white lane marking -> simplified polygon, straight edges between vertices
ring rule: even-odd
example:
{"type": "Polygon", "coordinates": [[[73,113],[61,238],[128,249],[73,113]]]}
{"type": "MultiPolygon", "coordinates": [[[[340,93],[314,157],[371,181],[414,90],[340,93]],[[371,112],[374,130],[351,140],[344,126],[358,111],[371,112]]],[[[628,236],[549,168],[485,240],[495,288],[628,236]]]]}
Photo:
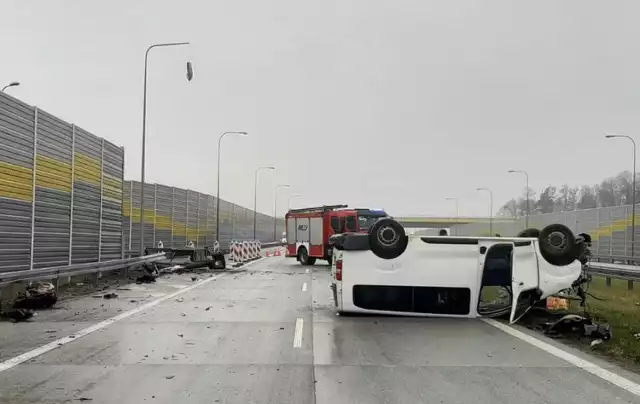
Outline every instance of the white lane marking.
{"type": "Polygon", "coordinates": [[[301,348],[302,346],[302,337],[303,323],[303,319],[301,318],[297,318],[295,328],[293,343],[293,347],[296,348],[301,348]]]}
{"type": "MultiPolygon", "coordinates": [[[[215,280],[226,274],[226,272],[218,275],[208,278],[169,294],[163,296],[157,299],[91,326],[77,332],[69,336],[64,337],[7,360],[0,363],[0,372],[8,370],[16,366],[60,347],[99,330],[103,329],[116,322],[153,307],[161,303],[199,287],[215,280]]],[[[244,265],[242,268],[262,260],[262,258],[244,265]]]]}
{"type": "Polygon", "coordinates": [[[305,271],[305,273],[307,273],[308,274],[310,270],[307,268],[305,271]]]}
{"type": "Polygon", "coordinates": [[[579,368],[588,372],[633,394],[640,397],[640,385],[621,376],[607,370],[597,365],[556,347],[507,325],[492,319],[482,319],[483,321],[504,332],[536,347],[579,368]]]}
{"type": "Polygon", "coordinates": [[[303,292],[307,291],[307,284],[305,281],[302,286],[302,290],[303,292]]]}

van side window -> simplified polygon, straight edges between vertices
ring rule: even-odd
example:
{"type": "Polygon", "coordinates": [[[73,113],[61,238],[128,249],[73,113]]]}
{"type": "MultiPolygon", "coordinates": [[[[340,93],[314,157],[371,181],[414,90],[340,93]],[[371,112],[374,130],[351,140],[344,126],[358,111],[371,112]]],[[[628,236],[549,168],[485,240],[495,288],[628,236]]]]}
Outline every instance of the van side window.
{"type": "Polygon", "coordinates": [[[331,227],[335,233],[339,233],[341,232],[339,218],[336,216],[332,216],[330,220],[332,221],[330,223],[331,227]]]}
{"type": "Polygon", "coordinates": [[[346,219],[346,230],[349,231],[353,231],[353,232],[357,231],[357,224],[355,216],[347,216],[346,219]]]}

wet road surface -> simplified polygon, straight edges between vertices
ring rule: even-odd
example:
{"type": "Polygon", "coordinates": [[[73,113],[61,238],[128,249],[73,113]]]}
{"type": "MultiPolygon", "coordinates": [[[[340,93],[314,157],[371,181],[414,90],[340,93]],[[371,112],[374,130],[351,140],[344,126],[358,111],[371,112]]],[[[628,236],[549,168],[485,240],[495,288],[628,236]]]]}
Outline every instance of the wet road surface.
{"type": "Polygon", "coordinates": [[[111,300],[89,297],[62,303],[59,309],[41,312],[31,323],[0,323],[0,360],[5,361],[27,352],[24,363],[0,368],[0,403],[69,403],[78,402],[132,404],[149,403],[272,403],[276,404],[413,403],[637,403],[640,398],[481,321],[384,317],[338,317],[335,313],[329,286],[328,266],[318,264],[309,271],[293,260],[273,256],[254,263],[243,271],[201,276],[194,283],[188,274],[160,278],[156,284],[126,286],[111,300]],[[72,334],[75,338],[59,340],[72,334]]]}

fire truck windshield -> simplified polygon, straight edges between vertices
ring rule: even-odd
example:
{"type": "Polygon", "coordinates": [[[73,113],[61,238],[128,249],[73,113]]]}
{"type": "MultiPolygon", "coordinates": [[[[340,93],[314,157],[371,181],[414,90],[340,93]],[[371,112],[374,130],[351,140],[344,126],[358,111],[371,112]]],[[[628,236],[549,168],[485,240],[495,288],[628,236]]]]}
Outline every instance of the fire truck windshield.
{"type": "Polygon", "coordinates": [[[387,217],[385,213],[381,214],[377,212],[375,214],[371,213],[359,212],[358,217],[360,231],[364,231],[368,230],[371,226],[381,218],[387,217]]]}

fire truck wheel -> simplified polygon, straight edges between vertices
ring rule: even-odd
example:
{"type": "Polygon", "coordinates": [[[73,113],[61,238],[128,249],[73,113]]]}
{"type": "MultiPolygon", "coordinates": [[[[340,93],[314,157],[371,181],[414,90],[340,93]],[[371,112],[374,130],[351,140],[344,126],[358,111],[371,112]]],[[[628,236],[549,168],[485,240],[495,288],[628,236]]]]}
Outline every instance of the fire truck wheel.
{"type": "Polygon", "coordinates": [[[557,266],[563,266],[568,265],[576,259],[580,249],[576,247],[576,240],[574,235],[570,229],[566,226],[561,224],[552,224],[543,228],[538,237],[540,250],[544,259],[551,264],[557,266]]]}
{"type": "Polygon", "coordinates": [[[309,257],[307,249],[305,247],[301,247],[298,251],[298,259],[302,265],[312,265],[315,263],[316,259],[315,257],[309,257]]]}
{"type": "Polygon", "coordinates": [[[523,230],[517,234],[517,237],[530,238],[528,237],[538,238],[540,234],[540,230],[535,228],[528,228],[523,230]]]}
{"type": "Polygon", "coordinates": [[[384,259],[392,259],[401,255],[406,249],[408,242],[408,238],[402,225],[396,221],[390,218],[383,218],[378,221],[370,228],[368,236],[370,250],[377,256],[384,259]]]}

